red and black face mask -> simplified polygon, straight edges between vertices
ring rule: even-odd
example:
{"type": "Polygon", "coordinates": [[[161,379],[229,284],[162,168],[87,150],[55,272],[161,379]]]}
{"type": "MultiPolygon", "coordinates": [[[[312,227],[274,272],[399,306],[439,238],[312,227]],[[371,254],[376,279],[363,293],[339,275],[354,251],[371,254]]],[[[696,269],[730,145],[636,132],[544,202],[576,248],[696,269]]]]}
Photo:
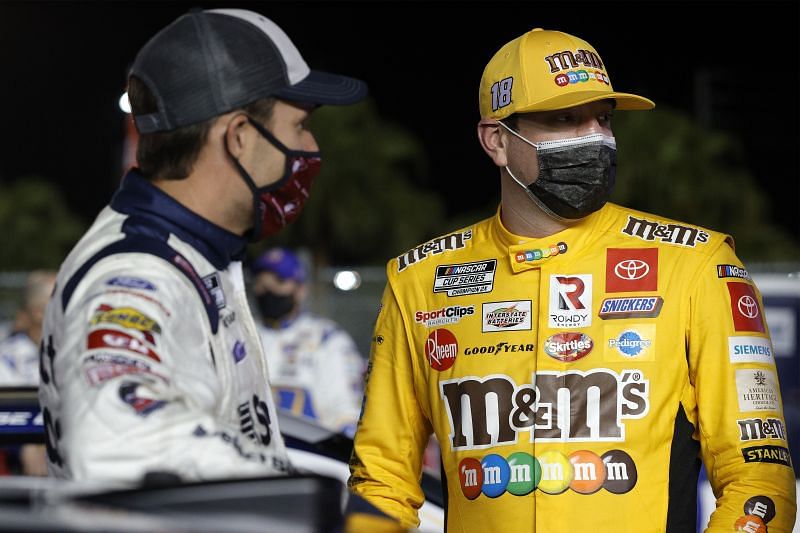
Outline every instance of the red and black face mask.
{"type": "Polygon", "coordinates": [[[251,242],[256,242],[276,233],[297,219],[310,195],[310,190],[314,179],[321,169],[321,152],[310,152],[289,149],[265,128],[249,116],[248,121],[263,137],[285,155],[285,166],[283,176],[277,181],[265,187],[257,187],[252,178],[236,159],[231,156],[241,175],[253,193],[254,203],[254,225],[248,234],[251,242]]]}

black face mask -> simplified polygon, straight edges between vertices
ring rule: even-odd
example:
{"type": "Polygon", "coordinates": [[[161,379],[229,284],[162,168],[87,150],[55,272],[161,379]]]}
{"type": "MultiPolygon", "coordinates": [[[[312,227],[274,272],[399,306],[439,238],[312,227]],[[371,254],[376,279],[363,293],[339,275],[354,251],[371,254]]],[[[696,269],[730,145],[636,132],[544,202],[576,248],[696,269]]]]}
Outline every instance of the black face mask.
{"type": "Polygon", "coordinates": [[[615,185],[616,163],[616,145],[613,138],[600,134],[587,135],[583,137],[533,143],[501,123],[505,127],[514,135],[537,149],[537,154],[539,165],[539,174],[536,181],[526,186],[506,167],[507,171],[514,181],[524,188],[529,197],[546,213],[555,219],[568,220],[581,219],[598,210],[608,201],[615,185]]]}
{"type": "Polygon", "coordinates": [[[294,310],[295,304],[294,294],[283,295],[279,295],[268,291],[257,296],[256,301],[261,317],[268,320],[279,320],[289,315],[294,310]]]}

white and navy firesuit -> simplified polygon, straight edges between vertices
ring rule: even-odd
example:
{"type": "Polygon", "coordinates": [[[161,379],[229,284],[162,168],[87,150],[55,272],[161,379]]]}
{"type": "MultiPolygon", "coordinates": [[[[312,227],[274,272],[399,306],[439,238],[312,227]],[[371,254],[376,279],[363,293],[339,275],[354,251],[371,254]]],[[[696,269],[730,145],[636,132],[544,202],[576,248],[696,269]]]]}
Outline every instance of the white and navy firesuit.
{"type": "Polygon", "coordinates": [[[186,479],[277,474],[290,469],[283,441],[278,429],[265,359],[245,293],[241,263],[247,240],[215,225],[179,204],[133,170],[125,178],[120,189],[62,265],[44,323],[40,393],[51,474],[72,479],[135,481],[148,472],[172,472],[186,479]]]}

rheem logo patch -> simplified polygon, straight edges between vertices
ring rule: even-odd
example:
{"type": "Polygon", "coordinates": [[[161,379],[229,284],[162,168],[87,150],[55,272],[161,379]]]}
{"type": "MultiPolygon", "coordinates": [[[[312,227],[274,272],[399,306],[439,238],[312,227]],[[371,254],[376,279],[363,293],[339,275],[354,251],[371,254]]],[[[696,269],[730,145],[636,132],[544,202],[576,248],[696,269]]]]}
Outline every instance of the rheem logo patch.
{"type": "Polygon", "coordinates": [[[424,348],[427,359],[432,369],[439,371],[447,370],[453,366],[458,352],[458,344],[455,336],[448,329],[437,329],[429,334],[424,348]]]}

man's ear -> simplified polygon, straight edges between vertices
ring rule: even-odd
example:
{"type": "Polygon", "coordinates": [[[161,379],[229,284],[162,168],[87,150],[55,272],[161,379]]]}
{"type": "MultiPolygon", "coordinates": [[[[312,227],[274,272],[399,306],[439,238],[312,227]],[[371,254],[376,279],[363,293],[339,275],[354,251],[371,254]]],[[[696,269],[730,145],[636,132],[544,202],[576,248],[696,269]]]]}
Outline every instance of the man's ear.
{"type": "Polygon", "coordinates": [[[505,135],[497,121],[493,119],[483,119],[478,122],[477,131],[479,141],[482,147],[487,154],[498,167],[504,167],[508,164],[507,157],[507,135],[505,135]]]}
{"type": "Polygon", "coordinates": [[[225,128],[225,139],[228,150],[234,158],[239,159],[241,156],[248,142],[252,142],[252,128],[248,127],[248,120],[246,115],[242,113],[233,114],[228,120],[227,126],[225,128]]]}

